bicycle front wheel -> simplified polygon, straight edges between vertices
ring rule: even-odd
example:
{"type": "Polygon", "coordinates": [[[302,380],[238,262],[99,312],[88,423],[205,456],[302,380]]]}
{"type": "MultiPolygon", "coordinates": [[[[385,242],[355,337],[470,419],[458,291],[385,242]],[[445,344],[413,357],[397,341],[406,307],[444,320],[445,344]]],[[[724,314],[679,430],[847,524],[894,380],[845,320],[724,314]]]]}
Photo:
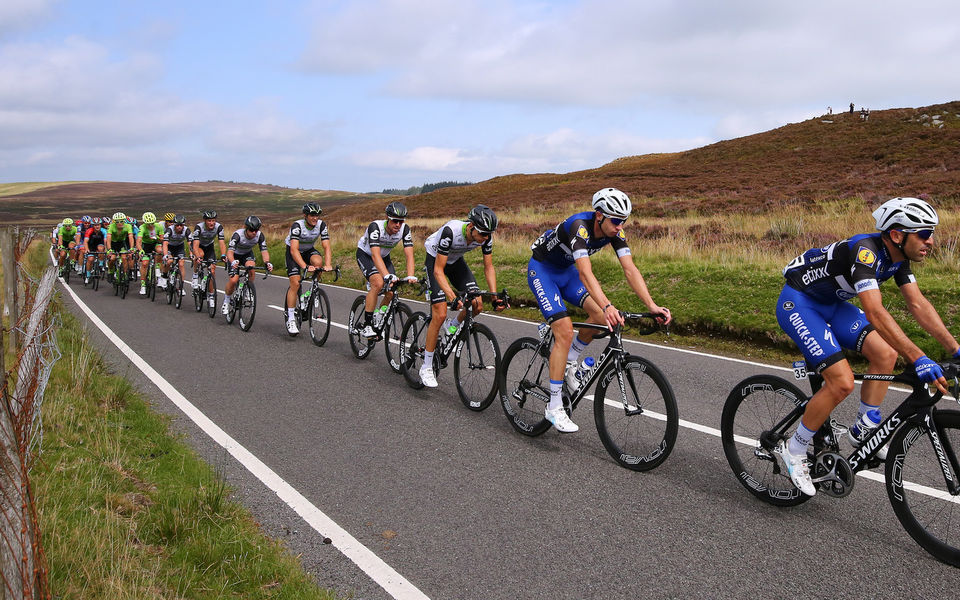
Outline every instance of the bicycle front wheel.
{"type": "Polygon", "coordinates": [[[659,466],[669,455],[675,445],[679,421],[677,405],[672,388],[664,375],[653,363],[641,357],[631,356],[624,360],[622,372],[613,365],[600,375],[593,400],[595,421],[600,439],[608,452],[620,466],[636,471],[647,471],[659,466]]]}
{"type": "Polygon", "coordinates": [[[173,286],[174,294],[174,302],[175,308],[179,310],[182,305],[183,291],[183,281],[181,276],[178,271],[174,277],[174,282],[173,286]]]}
{"type": "Polygon", "coordinates": [[[502,406],[508,420],[513,428],[524,435],[539,436],[550,428],[551,424],[545,417],[545,409],[550,400],[549,349],[541,346],[541,340],[530,337],[523,337],[514,341],[503,355],[498,375],[498,388],[502,406]]]}
{"type": "Polygon", "coordinates": [[[393,372],[400,374],[401,372],[400,346],[403,327],[409,319],[412,313],[411,309],[405,304],[397,302],[395,310],[392,315],[388,316],[389,321],[387,323],[384,330],[384,349],[388,363],[393,372]]]}
{"type": "Polygon", "coordinates": [[[947,468],[954,482],[960,477],[957,460],[960,449],[960,412],[949,410],[934,410],[932,420],[935,427],[932,432],[926,422],[907,422],[893,436],[888,453],[885,472],[888,496],[898,519],[909,534],[917,543],[938,560],[960,568],[960,496],[951,495],[943,469],[947,468]],[[937,441],[942,448],[946,464],[942,464],[935,447],[937,441]]]}
{"type": "Polygon", "coordinates": [[[239,302],[236,307],[239,321],[239,325],[242,331],[249,331],[253,324],[256,312],[256,290],[252,281],[249,281],[241,291],[239,302]]]}
{"type": "Polygon", "coordinates": [[[427,331],[430,320],[425,313],[419,311],[412,314],[403,327],[400,343],[400,354],[401,372],[409,386],[414,389],[420,389],[424,387],[420,377],[419,372],[423,364],[427,331]]]}
{"type": "Polygon", "coordinates": [[[771,431],[780,421],[806,399],[805,394],[794,385],[779,377],[767,375],[756,375],[748,378],[737,384],[727,397],[721,416],[721,439],[726,458],[737,479],[751,494],[764,501],[777,506],[796,506],[810,499],[794,486],[786,470],[773,452],[774,441],[771,436],[778,435],[771,431]],[[761,442],[761,436],[766,433],[769,439],[765,447],[761,442]]]}
{"type": "Polygon", "coordinates": [[[215,278],[213,272],[209,276],[207,281],[206,298],[208,314],[210,318],[214,318],[216,314],[216,308],[218,295],[215,278]]]}
{"type": "Polygon", "coordinates": [[[372,349],[375,345],[375,341],[367,339],[360,334],[361,324],[364,320],[365,304],[365,296],[358,296],[354,301],[348,319],[348,335],[352,351],[355,357],[359,359],[365,359],[369,357],[372,349]]]}
{"type": "Polygon", "coordinates": [[[224,301],[228,303],[228,308],[226,316],[225,314],[225,319],[228,324],[232,324],[236,318],[237,310],[237,303],[239,299],[239,293],[235,292],[229,296],[225,296],[224,301]]]}
{"type": "Polygon", "coordinates": [[[497,369],[501,359],[499,345],[492,331],[482,323],[472,322],[470,330],[456,347],[453,364],[457,389],[461,400],[466,407],[475,411],[483,411],[491,404],[497,392],[497,369]]]}
{"type": "Polygon", "coordinates": [[[311,296],[311,300],[309,308],[309,317],[308,321],[311,338],[314,344],[321,347],[326,341],[329,334],[331,318],[329,300],[324,290],[318,286],[314,286],[311,296]]]}

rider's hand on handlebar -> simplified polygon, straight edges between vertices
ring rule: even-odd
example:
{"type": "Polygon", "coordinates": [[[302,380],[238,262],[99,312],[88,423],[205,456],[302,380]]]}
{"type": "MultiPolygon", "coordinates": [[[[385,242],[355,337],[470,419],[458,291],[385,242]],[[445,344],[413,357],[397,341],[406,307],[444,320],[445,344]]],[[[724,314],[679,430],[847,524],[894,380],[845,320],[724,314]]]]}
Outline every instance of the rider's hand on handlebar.
{"type": "Polygon", "coordinates": [[[418,282],[419,281],[417,277],[415,276],[407,276],[404,280],[408,283],[414,284],[418,282]]]}
{"type": "Polygon", "coordinates": [[[654,309],[650,310],[650,312],[656,314],[656,319],[659,324],[664,325],[668,325],[672,320],[672,314],[668,308],[656,306],[654,309]]]}
{"type": "Polygon", "coordinates": [[[491,303],[495,311],[500,312],[504,310],[509,307],[509,306],[506,300],[499,297],[495,297],[491,303]]]}
{"type": "Polygon", "coordinates": [[[267,262],[266,265],[267,270],[268,272],[272,272],[273,270],[273,266],[271,262],[267,262]]]}
{"type": "Polygon", "coordinates": [[[603,317],[609,329],[612,330],[619,325],[623,325],[624,321],[623,317],[618,309],[610,302],[603,310],[603,317]]]}
{"type": "Polygon", "coordinates": [[[960,360],[960,348],[958,348],[956,352],[953,354],[953,358],[956,360],[960,360]]]}
{"type": "Polygon", "coordinates": [[[926,383],[934,383],[941,393],[948,393],[947,384],[941,366],[924,355],[917,359],[914,363],[915,372],[920,380],[926,383]]]}

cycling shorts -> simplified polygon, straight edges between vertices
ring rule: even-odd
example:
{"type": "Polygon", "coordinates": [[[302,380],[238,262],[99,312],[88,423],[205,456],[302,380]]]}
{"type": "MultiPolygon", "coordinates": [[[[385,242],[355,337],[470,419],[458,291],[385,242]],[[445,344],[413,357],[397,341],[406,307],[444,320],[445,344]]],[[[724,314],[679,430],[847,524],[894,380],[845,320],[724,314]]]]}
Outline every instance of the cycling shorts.
{"type": "Polygon", "coordinates": [[[177,244],[168,244],[168,251],[169,255],[175,258],[178,257],[186,257],[186,251],[185,247],[183,243],[177,244]]]}
{"type": "Polygon", "coordinates": [[[201,245],[198,246],[201,260],[216,260],[217,257],[213,243],[207,246],[201,245]]]}
{"type": "Polygon", "coordinates": [[[867,319],[864,312],[849,302],[821,303],[785,284],[779,297],[776,312],[777,321],[785,333],[795,342],[802,352],[809,370],[817,373],[837,362],[844,359],[842,348],[862,352],[863,343],[867,336],[874,328],[867,319]]]}
{"type": "MultiPolygon", "coordinates": [[[[301,275],[301,269],[292,256],[289,245],[288,247],[287,245],[285,253],[285,263],[288,277],[297,276],[301,275]]],[[[308,267],[311,263],[311,257],[315,255],[320,257],[321,253],[315,248],[311,248],[300,253],[300,257],[308,267]]]]}
{"type": "Polygon", "coordinates": [[[589,294],[579,277],[579,272],[575,264],[568,267],[561,267],[541,262],[531,258],[528,264],[528,285],[536,298],[538,306],[545,320],[550,323],[568,316],[564,300],[581,308],[589,294]]]}
{"type": "MultiPolygon", "coordinates": [[[[371,255],[358,248],[356,252],[356,257],[358,265],[365,278],[369,280],[370,276],[378,272],[371,255]]],[[[396,272],[390,256],[388,255],[383,257],[384,264],[390,274],[395,274],[396,272]]]]}
{"type": "Polygon", "coordinates": [[[121,241],[111,241],[111,250],[118,253],[124,251],[128,248],[128,242],[125,240],[121,241]]]}
{"type": "Polygon", "coordinates": [[[149,243],[143,242],[141,245],[144,255],[148,256],[157,252],[157,248],[159,247],[159,243],[149,243]]]}
{"type": "Polygon", "coordinates": [[[255,264],[256,260],[252,252],[244,254],[234,254],[234,260],[239,261],[239,265],[235,268],[228,265],[228,275],[232,277],[233,276],[238,274],[240,266],[245,265],[250,262],[255,264]]]}
{"type": "MultiPolygon", "coordinates": [[[[463,291],[472,291],[479,290],[474,274],[464,260],[458,260],[452,263],[448,262],[444,268],[444,273],[454,290],[463,291]]],[[[434,274],[434,267],[436,258],[428,254],[425,261],[427,279],[429,284],[429,289],[427,293],[427,298],[432,305],[447,301],[445,294],[439,285],[434,274]]]]}

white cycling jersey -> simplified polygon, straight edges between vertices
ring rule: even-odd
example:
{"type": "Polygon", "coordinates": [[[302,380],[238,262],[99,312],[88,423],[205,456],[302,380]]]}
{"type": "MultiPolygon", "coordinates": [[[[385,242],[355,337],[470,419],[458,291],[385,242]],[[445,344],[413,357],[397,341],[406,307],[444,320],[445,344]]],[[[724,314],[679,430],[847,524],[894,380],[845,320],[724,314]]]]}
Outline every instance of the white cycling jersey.
{"type": "Polygon", "coordinates": [[[485,255],[492,253],[492,237],[482,242],[468,241],[466,230],[469,221],[451,220],[427,238],[425,242],[425,247],[427,254],[435,258],[438,254],[447,256],[447,265],[459,261],[465,253],[479,247],[485,255]]]}
{"type": "Polygon", "coordinates": [[[391,235],[387,233],[386,229],[387,221],[385,220],[371,222],[366,232],[358,241],[357,247],[368,255],[372,255],[372,248],[378,247],[382,257],[388,256],[394,247],[398,244],[402,242],[403,247],[413,247],[412,233],[410,228],[405,222],[400,228],[396,234],[391,235]]]}

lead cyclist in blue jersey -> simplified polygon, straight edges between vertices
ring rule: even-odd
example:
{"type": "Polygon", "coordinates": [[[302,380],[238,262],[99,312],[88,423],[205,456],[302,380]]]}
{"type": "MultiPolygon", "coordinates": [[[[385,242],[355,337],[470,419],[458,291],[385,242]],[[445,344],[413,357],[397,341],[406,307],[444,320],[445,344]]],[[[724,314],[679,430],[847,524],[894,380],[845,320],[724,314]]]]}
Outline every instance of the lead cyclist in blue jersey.
{"type": "MultiPolygon", "coordinates": [[[[776,309],[778,323],[803,352],[808,368],[823,376],[823,386],[810,400],[795,434],[786,442],[781,442],[776,451],[783,459],[793,482],[803,493],[813,496],[816,490],[809,473],[807,448],[814,434],[827,419],[834,408],[854,390],[854,375],[843,353],[844,348],[862,353],[869,362],[868,373],[887,374],[893,371],[898,355],[904,356],[914,367],[919,378],[945,393],[947,384],[939,365],[930,359],[906,335],[883,305],[878,285],[891,277],[896,282],[909,310],[919,324],[956,358],[960,358],[960,346],[944,325],[935,308],[921,293],[911,269],[911,262],[922,262],[932,248],[934,231],[939,222],[937,212],[924,200],[904,197],[887,201],[873,213],[878,233],[857,235],[822,248],[814,248],[795,258],[784,270],[786,281],[776,309]],[[864,309],[859,309],[847,300],[857,297],[864,309]]],[[[879,407],[890,383],[882,381],[863,381],[857,421],[849,430],[848,439],[856,447],[882,420],[879,407]]],[[[886,458],[886,448],[877,457],[886,458]]]]}
{"type": "Polygon", "coordinates": [[[615,250],[629,285],[651,313],[659,314],[660,323],[669,323],[672,318],[669,309],[659,306],[653,301],[642,275],[634,263],[622,227],[632,211],[632,203],[626,194],[614,188],[605,188],[595,194],[591,203],[594,210],[574,214],[538,238],[531,247],[533,255],[528,264],[528,284],[535,296],[542,314],[553,331],[554,343],[549,360],[550,400],[545,412],[546,418],[561,432],[575,432],[579,427],[569,419],[562,405],[562,389],[565,373],[568,389],[572,393],[578,383],[575,375],[580,354],[597,334],[595,330],[585,329],[574,339],[572,319],[568,316],[564,300],[578,306],[588,313],[588,322],[612,327],[624,323],[621,314],[604,293],[592,270],[590,256],[608,244],[615,250]]]}

